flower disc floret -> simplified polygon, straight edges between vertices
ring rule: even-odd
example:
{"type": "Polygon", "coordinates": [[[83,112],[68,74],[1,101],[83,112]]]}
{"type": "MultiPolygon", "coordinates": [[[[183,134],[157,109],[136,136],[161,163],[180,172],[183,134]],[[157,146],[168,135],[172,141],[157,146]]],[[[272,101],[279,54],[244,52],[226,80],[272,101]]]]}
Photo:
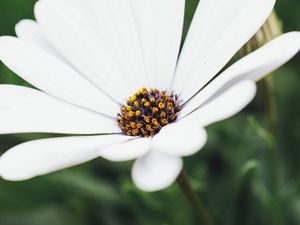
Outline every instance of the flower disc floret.
{"type": "Polygon", "coordinates": [[[176,121],[178,112],[180,111],[180,101],[178,100],[178,96],[172,93],[168,95],[166,91],[160,91],[156,89],[151,89],[143,88],[128,98],[126,105],[122,105],[121,110],[117,117],[117,121],[119,126],[124,134],[129,136],[133,136],[152,137],[159,132],[162,127],[172,122],[176,121]]]}

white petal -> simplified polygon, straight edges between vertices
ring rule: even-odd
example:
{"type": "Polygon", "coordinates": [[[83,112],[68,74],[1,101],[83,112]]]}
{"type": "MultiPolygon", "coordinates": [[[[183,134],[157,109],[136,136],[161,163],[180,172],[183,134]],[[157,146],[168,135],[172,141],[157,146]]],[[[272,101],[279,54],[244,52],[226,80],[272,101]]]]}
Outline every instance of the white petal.
{"type": "Polygon", "coordinates": [[[103,136],[68,137],[44,139],[27,142],[16,146],[9,150],[0,157],[0,176],[8,180],[16,181],[29,179],[36,176],[42,175],[69,167],[89,161],[99,156],[99,150],[113,144],[125,141],[128,137],[121,135],[101,135],[103,136]]]}
{"type": "Polygon", "coordinates": [[[161,90],[167,90],[174,75],[174,72],[177,61],[181,39],[183,25],[185,0],[131,0],[131,2],[137,21],[140,34],[143,52],[148,78],[148,84],[150,88],[157,88],[161,90]]]}
{"type": "Polygon", "coordinates": [[[220,75],[225,79],[231,79],[235,78],[239,80],[243,79],[260,80],[264,76],[269,73],[275,70],[284,64],[294,56],[297,54],[300,49],[300,32],[290,32],[282,35],[274,39],[260,48],[241,59],[230,67],[220,75]]]}
{"type": "MultiPolygon", "coordinates": [[[[123,75],[120,67],[117,63],[117,59],[109,50],[109,43],[106,43],[86,17],[85,11],[77,7],[76,4],[68,4],[64,1],[56,0],[45,0],[37,2],[35,9],[35,15],[39,24],[41,25],[41,28],[53,46],[79,71],[99,88],[112,98],[121,103],[136,90],[132,90],[132,85],[128,83],[127,77],[123,75]]],[[[122,49],[118,49],[118,51],[122,51],[122,49]]]]}
{"type": "Polygon", "coordinates": [[[120,130],[115,120],[97,113],[84,109],[62,101],[40,91],[15,85],[0,85],[0,134],[16,133],[35,132],[60,133],[81,134],[110,133],[120,133],[120,130]]]}
{"type": "Polygon", "coordinates": [[[128,1],[120,0],[103,1],[95,0],[71,0],[62,0],[73,6],[78,7],[82,15],[86,18],[97,34],[106,45],[107,49],[114,57],[118,66],[119,66],[123,76],[127,78],[130,85],[133,89],[137,90],[146,85],[145,80],[145,74],[141,46],[136,21],[132,12],[132,10],[128,1]]]}
{"type": "Polygon", "coordinates": [[[31,84],[44,91],[59,98],[74,104],[82,106],[86,108],[106,114],[110,116],[115,116],[119,110],[119,106],[106,96],[78,73],[59,59],[50,54],[45,51],[26,42],[13,37],[0,37],[0,59],[13,71],[31,84]]]}
{"type": "Polygon", "coordinates": [[[207,126],[211,124],[228,118],[234,115],[243,109],[247,105],[252,101],[256,93],[256,84],[252,81],[246,80],[238,83],[234,85],[220,95],[217,95],[217,97],[212,97],[212,100],[208,100],[208,102],[182,120],[197,123],[202,126],[207,126]]]}
{"type": "Polygon", "coordinates": [[[183,163],[181,158],[179,157],[169,155],[153,150],[144,156],[136,160],[133,166],[132,171],[132,177],[134,182],[136,186],[142,190],[147,191],[157,191],[166,188],[172,184],[176,179],[182,169],[183,163]]]}
{"type": "Polygon", "coordinates": [[[263,1],[259,0],[229,0],[225,1],[221,0],[201,0],[195,15],[187,38],[181,54],[174,83],[173,88],[177,93],[181,93],[182,98],[186,100],[192,96],[210,80],[231,58],[256,32],[267,18],[274,6],[275,0],[267,0],[263,1]]]}
{"type": "Polygon", "coordinates": [[[179,121],[166,126],[162,128],[158,134],[154,136],[153,141],[153,149],[161,151],[167,154],[178,156],[188,156],[194,154],[202,148],[205,144],[207,139],[207,135],[205,129],[201,127],[198,123],[182,121],[179,121]]]}
{"type": "Polygon", "coordinates": [[[103,1],[95,0],[82,1],[87,8],[86,12],[90,22],[93,23],[94,27],[99,35],[107,45],[108,49],[115,58],[122,72],[122,76],[126,77],[127,81],[130,85],[132,89],[137,90],[146,85],[145,80],[145,70],[143,60],[142,52],[137,25],[132,10],[128,1],[120,0],[103,1]]]}
{"type": "Polygon", "coordinates": [[[16,33],[19,38],[20,39],[28,42],[52,54],[57,57],[61,57],[58,53],[48,42],[46,38],[42,32],[39,26],[35,21],[27,19],[23,19],[25,20],[21,20],[17,25],[16,23],[15,29],[16,33]]]}
{"type": "Polygon", "coordinates": [[[186,115],[200,106],[209,98],[217,92],[220,93],[225,90],[232,85],[242,80],[250,79],[251,80],[258,80],[269,73],[276,69],[285,63],[291,58],[299,51],[300,47],[300,32],[292,32],[281,35],[257,50],[251,53],[237,62],[227,69],[222,73],[214,80],[205,89],[201,91],[187,103],[181,112],[180,118],[186,115]]]}
{"type": "Polygon", "coordinates": [[[109,146],[99,151],[99,155],[104,158],[111,161],[123,161],[132,160],[140,157],[147,153],[150,149],[151,145],[151,139],[147,138],[137,138],[135,139],[126,141],[115,145],[109,146]]]}

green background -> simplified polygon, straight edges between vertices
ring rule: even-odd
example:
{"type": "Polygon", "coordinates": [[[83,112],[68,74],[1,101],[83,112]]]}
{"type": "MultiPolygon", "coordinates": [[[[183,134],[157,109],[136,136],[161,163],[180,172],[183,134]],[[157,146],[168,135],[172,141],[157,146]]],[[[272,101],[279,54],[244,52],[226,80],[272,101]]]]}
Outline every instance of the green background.
{"type": "MultiPolygon", "coordinates": [[[[209,139],[207,144],[202,151],[191,157],[185,158],[185,167],[193,187],[203,199],[217,224],[228,225],[261,225],[272,224],[300,225],[300,94],[299,90],[300,82],[300,60],[299,55],[274,73],[274,96],[276,101],[277,119],[277,135],[273,135],[268,132],[260,88],[256,99],[244,111],[225,121],[213,125],[208,128],[209,139]],[[271,172],[269,163],[275,151],[275,166],[271,172]],[[276,172],[276,180],[269,177],[272,172],[276,172]]],[[[199,224],[190,206],[186,201],[176,184],[165,190],[154,193],[145,193],[137,189],[132,183],[130,176],[130,170],[131,162],[119,163],[113,163],[99,158],[83,165],[23,182],[8,182],[0,179],[0,225],[92,225],[96,224],[113,225],[125,224],[156,225],[186,225],[199,224]]],[[[34,0],[0,0],[0,35],[14,35],[14,26],[21,18],[33,18],[33,8],[34,0]]],[[[284,31],[300,30],[300,0],[277,0],[276,10],[283,23],[284,31]]],[[[32,139],[52,136],[45,134],[23,134],[21,135],[0,135],[0,153],[19,143],[32,139]]],[[[0,83],[28,85],[0,63],[0,83]]],[[[186,17],[186,29],[197,4],[198,0],[187,0],[186,17]]]]}

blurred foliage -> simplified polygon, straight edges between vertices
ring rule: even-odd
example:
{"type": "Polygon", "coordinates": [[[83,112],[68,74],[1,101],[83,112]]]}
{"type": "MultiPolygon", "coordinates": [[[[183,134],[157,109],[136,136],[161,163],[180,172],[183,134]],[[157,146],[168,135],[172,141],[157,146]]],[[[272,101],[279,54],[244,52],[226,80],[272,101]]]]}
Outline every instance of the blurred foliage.
{"type": "MultiPolygon", "coordinates": [[[[205,148],[197,154],[185,159],[185,166],[194,188],[203,199],[212,214],[216,224],[229,225],[250,225],[283,224],[296,225],[300,224],[300,147],[300,94],[299,89],[300,79],[299,55],[286,65],[274,73],[274,95],[276,99],[278,114],[278,135],[274,136],[267,129],[262,102],[259,92],[255,101],[242,112],[232,118],[208,127],[209,139],[205,148]],[[275,183],[276,187],[271,187],[269,181],[268,152],[275,148],[278,154],[276,164],[278,179],[275,183]]],[[[187,225],[198,224],[192,210],[176,184],[166,190],[154,193],[144,193],[133,186],[130,176],[130,169],[131,163],[112,163],[99,158],[89,163],[45,176],[36,178],[25,182],[15,182],[0,181],[0,225],[94,225],[98,224],[113,225],[135,224],[148,225],[187,225]]],[[[0,35],[14,35],[14,26],[21,18],[33,18],[33,8],[34,0],[0,0],[0,35]]],[[[300,0],[278,0],[276,7],[277,12],[283,23],[284,31],[300,30],[300,0]]],[[[0,153],[17,144],[32,139],[51,135],[25,134],[21,135],[0,135],[0,153]]],[[[4,65],[0,64],[0,83],[9,83],[27,85],[24,81],[7,69],[4,65]]],[[[187,0],[185,29],[186,33],[198,0],[187,0]]]]}

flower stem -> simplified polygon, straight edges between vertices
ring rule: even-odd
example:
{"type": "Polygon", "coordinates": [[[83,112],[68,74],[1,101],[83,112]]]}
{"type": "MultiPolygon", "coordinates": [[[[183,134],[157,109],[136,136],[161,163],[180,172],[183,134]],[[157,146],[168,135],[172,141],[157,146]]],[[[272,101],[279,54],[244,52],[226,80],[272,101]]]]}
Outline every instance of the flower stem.
{"type": "MultiPolygon", "coordinates": [[[[260,82],[262,94],[261,92],[264,107],[264,111],[267,124],[269,130],[275,138],[277,135],[277,117],[276,102],[275,98],[273,94],[273,76],[269,76],[264,79],[260,82]]],[[[261,29],[263,36],[263,41],[259,40],[256,34],[257,43],[270,41],[274,38],[282,33],[282,30],[280,22],[276,14],[274,10],[261,29]]],[[[278,180],[278,154],[275,142],[273,145],[269,147],[268,155],[269,173],[269,186],[271,191],[275,194],[277,190],[278,180]]],[[[273,139],[276,140],[276,138],[273,139]]]]}
{"type": "MultiPolygon", "coordinates": [[[[276,124],[277,118],[276,103],[275,99],[273,95],[273,81],[272,77],[267,77],[269,78],[266,78],[260,82],[261,96],[264,108],[264,112],[269,132],[275,137],[277,132],[277,122],[276,124]]],[[[278,154],[276,146],[276,143],[271,143],[273,144],[269,146],[267,154],[268,164],[269,176],[268,182],[270,191],[274,194],[275,193],[277,188],[278,172],[278,154]]],[[[273,138],[273,141],[276,142],[276,138],[273,138]]]]}
{"type": "MultiPolygon", "coordinates": [[[[275,225],[282,224],[280,213],[282,209],[277,204],[278,200],[279,158],[279,154],[276,143],[277,129],[277,119],[276,100],[273,93],[273,81],[274,81],[272,76],[268,76],[259,82],[261,92],[261,96],[262,104],[264,108],[264,113],[267,126],[269,131],[273,136],[273,143],[268,146],[267,156],[268,164],[268,179],[267,181],[270,192],[273,197],[271,211],[272,216],[270,218],[271,223],[275,225]]],[[[280,22],[274,10],[265,23],[251,41],[253,45],[257,48],[270,41],[282,33],[282,27],[280,22]]]]}
{"type": "MultiPolygon", "coordinates": [[[[267,124],[269,131],[273,134],[273,138],[274,142],[269,148],[267,154],[268,163],[269,177],[268,181],[269,189],[273,197],[272,201],[271,214],[273,214],[270,219],[271,223],[275,225],[283,224],[283,218],[281,215],[282,208],[278,202],[279,198],[278,194],[279,178],[279,154],[276,142],[278,134],[277,125],[277,119],[276,100],[273,93],[273,77],[269,76],[262,80],[261,85],[263,104],[265,107],[265,115],[267,124]]],[[[282,33],[282,26],[274,10],[261,30],[263,31],[264,35],[264,41],[267,42],[278,36],[282,33]]]]}
{"type": "MultiPolygon", "coordinates": [[[[276,102],[275,98],[273,94],[273,78],[270,73],[270,75],[259,82],[261,93],[261,97],[265,118],[266,123],[269,131],[273,136],[273,140],[276,141],[277,131],[277,117],[276,102]]],[[[239,51],[239,56],[244,55],[253,51],[270,41],[282,33],[281,24],[274,10],[265,23],[262,27],[246,45],[246,46],[239,51]]],[[[276,143],[272,143],[272,145],[269,145],[267,154],[268,164],[268,173],[269,171],[268,179],[268,183],[271,191],[274,193],[276,192],[278,176],[278,153],[276,147],[276,143]]]]}
{"type": "MultiPolygon", "coordinates": [[[[273,85],[273,76],[270,75],[263,79],[258,83],[260,92],[260,97],[262,102],[263,110],[264,115],[267,129],[272,136],[272,141],[268,140],[268,144],[266,153],[267,163],[267,181],[268,189],[272,196],[272,200],[270,204],[270,215],[269,219],[271,224],[278,225],[283,223],[280,214],[282,210],[278,202],[278,195],[279,173],[279,153],[277,147],[276,138],[277,134],[277,113],[276,100],[273,93],[274,88],[273,85]]],[[[244,47],[238,52],[237,57],[241,58],[243,56],[257,49],[281,34],[282,34],[282,25],[277,16],[274,10],[261,28],[244,47]]]]}
{"type": "Polygon", "coordinates": [[[182,170],[177,179],[177,182],[181,190],[185,196],[186,198],[194,208],[196,213],[197,213],[201,222],[201,224],[206,225],[213,225],[213,222],[210,215],[209,214],[208,210],[205,207],[202,201],[195,191],[192,189],[187,177],[184,172],[182,170]]]}

